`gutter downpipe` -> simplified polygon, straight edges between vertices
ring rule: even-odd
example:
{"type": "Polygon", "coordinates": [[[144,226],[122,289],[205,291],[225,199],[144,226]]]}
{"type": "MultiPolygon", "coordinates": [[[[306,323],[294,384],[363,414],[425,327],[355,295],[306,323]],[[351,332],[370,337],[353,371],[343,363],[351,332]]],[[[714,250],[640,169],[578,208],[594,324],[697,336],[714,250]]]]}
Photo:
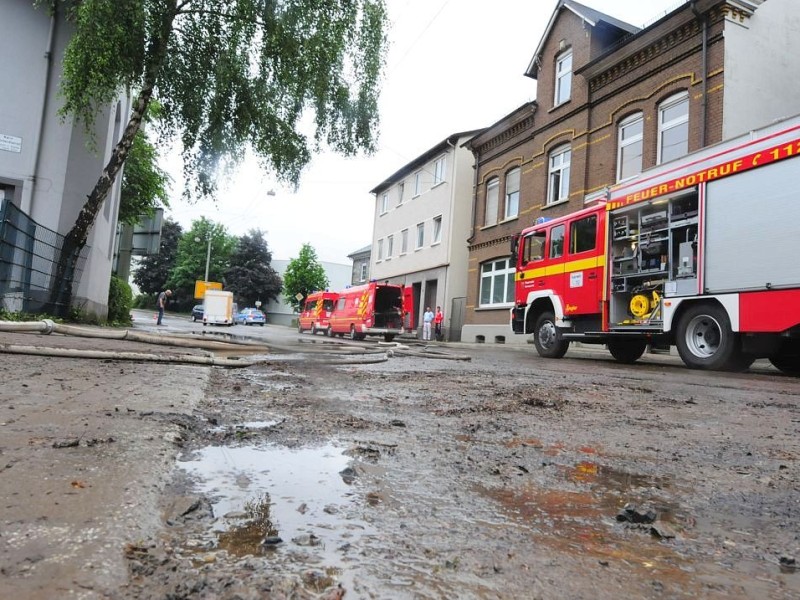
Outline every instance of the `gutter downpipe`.
{"type": "Polygon", "coordinates": [[[701,67],[703,80],[702,85],[701,120],[701,127],[700,132],[701,136],[700,143],[700,147],[704,148],[706,144],[707,114],[708,70],[707,64],[708,50],[708,16],[700,14],[696,7],[696,0],[691,0],[691,9],[694,14],[702,24],[702,36],[701,67]]]}
{"type": "Polygon", "coordinates": [[[39,120],[39,124],[35,144],[35,154],[32,172],[30,176],[31,184],[30,197],[26,213],[32,218],[34,218],[33,212],[36,186],[38,178],[38,173],[41,157],[42,140],[49,92],[49,85],[51,77],[52,56],[57,14],[57,3],[54,3],[51,16],[46,49],[44,56],[45,60],[45,71],[43,95],[39,120]]]}

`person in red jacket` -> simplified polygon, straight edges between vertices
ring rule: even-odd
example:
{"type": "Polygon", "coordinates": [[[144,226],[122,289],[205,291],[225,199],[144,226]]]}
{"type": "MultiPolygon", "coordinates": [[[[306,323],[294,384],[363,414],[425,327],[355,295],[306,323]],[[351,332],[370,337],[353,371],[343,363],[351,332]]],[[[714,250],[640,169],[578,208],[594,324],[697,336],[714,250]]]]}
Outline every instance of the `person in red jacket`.
{"type": "Polygon", "coordinates": [[[434,317],[434,325],[435,339],[438,341],[442,341],[443,337],[442,332],[442,325],[444,317],[440,306],[437,306],[436,313],[434,317]]]}

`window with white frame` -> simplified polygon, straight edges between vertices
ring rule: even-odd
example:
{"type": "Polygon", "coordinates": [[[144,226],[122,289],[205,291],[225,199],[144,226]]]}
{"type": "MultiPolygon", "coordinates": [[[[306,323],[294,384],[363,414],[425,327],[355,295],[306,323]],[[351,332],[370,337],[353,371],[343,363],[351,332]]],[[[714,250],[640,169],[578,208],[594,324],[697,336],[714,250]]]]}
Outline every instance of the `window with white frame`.
{"type": "Polygon", "coordinates": [[[554,106],[557,106],[569,100],[571,93],[572,65],[572,50],[570,49],[559,55],[556,60],[555,75],[555,89],[554,106]]]}
{"type": "Polygon", "coordinates": [[[414,175],[414,196],[419,196],[422,192],[422,171],[417,171],[414,175]]]}
{"type": "Polygon", "coordinates": [[[434,173],[433,186],[443,182],[445,180],[446,172],[446,156],[441,156],[435,161],[434,166],[434,173]]]}
{"type": "Polygon", "coordinates": [[[366,262],[365,262],[361,264],[360,275],[360,279],[358,280],[362,282],[366,281],[367,277],[367,270],[368,266],[366,262]]]}
{"type": "Polygon", "coordinates": [[[505,305],[513,302],[514,296],[514,279],[515,269],[509,258],[482,263],[480,273],[480,306],[505,305]]]}
{"type": "Polygon", "coordinates": [[[441,242],[442,224],[442,215],[433,218],[433,238],[431,244],[436,244],[441,242]]]}
{"type": "Polygon", "coordinates": [[[383,258],[383,239],[379,239],[378,241],[377,260],[377,261],[381,261],[383,258]]]}
{"type": "Polygon", "coordinates": [[[618,130],[617,181],[624,181],[639,174],[642,170],[643,142],[643,116],[641,112],[629,116],[620,122],[618,130]]]}
{"type": "Polygon", "coordinates": [[[389,235],[387,238],[387,252],[386,256],[388,260],[389,259],[393,256],[393,235],[389,235]]]}
{"type": "Polygon", "coordinates": [[[402,204],[404,197],[404,190],[405,186],[403,181],[398,184],[397,191],[397,203],[398,205],[402,204]]]}
{"type": "Polygon", "coordinates": [[[688,154],[689,116],[689,101],[688,92],[682,92],[668,98],[659,105],[658,116],[658,150],[657,163],[659,164],[670,161],[688,154]]]}
{"type": "Polygon", "coordinates": [[[389,211],[388,210],[389,200],[389,194],[387,193],[383,193],[381,197],[381,206],[380,213],[384,214],[389,211]]]}
{"type": "Polygon", "coordinates": [[[562,201],[567,200],[569,196],[569,183],[570,173],[571,151],[570,146],[561,146],[551,152],[549,160],[549,171],[547,204],[553,204],[562,201]]]}
{"type": "Polygon", "coordinates": [[[401,254],[407,253],[408,249],[409,229],[405,229],[401,231],[401,254]]]}
{"type": "Polygon", "coordinates": [[[506,173],[505,190],[505,219],[513,218],[518,216],[519,210],[520,178],[520,169],[516,168],[506,173]]]}
{"type": "Polygon", "coordinates": [[[424,222],[417,225],[417,232],[416,249],[422,248],[424,244],[424,231],[425,229],[424,222]]]}
{"type": "Polygon", "coordinates": [[[499,178],[493,178],[487,182],[486,189],[485,209],[484,222],[484,226],[489,226],[497,224],[499,196],[499,178]]]}

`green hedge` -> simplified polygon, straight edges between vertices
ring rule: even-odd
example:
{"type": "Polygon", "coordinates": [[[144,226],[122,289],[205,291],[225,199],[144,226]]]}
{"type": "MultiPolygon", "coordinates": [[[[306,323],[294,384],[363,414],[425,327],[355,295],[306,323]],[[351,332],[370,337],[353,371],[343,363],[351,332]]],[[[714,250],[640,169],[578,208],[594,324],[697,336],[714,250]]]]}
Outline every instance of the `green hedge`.
{"type": "Polygon", "coordinates": [[[112,274],[110,284],[108,302],[108,321],[111,323],[130,323],[130,313],[133,303],[133,296],[131,288],[128,283],[116,276],[112,274]]]}

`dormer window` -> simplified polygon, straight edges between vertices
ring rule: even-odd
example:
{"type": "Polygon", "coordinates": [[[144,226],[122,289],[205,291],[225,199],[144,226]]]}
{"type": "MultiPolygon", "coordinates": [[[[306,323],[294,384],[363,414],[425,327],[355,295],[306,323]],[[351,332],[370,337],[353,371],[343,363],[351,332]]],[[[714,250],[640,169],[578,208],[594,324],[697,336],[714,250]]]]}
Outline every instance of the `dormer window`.
{"type": "Polygon", "coordinates": [[[572,66],[572,50],[570,49],[560,54],[556,59],[555,74],[555,89],[554,106],[557,106],[569,100],[571,92],[572,66]]]}

